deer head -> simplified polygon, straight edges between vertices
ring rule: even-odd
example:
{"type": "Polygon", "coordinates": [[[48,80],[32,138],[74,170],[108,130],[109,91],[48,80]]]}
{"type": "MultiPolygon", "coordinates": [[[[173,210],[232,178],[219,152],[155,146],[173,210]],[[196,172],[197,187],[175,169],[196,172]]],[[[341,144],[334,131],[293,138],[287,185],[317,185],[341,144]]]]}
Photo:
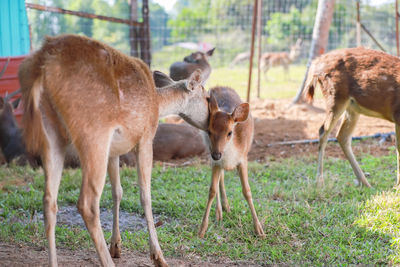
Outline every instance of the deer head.
{"type": "Polygon", "coordinates": [[[209,124],[207,132],[210,140],[210,150],[213,160],[220,160],[227,144],[231,142],[235,134],[235,125],[242,122],[246,121],[249,115],[249,103],[243,103],[237,106],[231,114],[220,110],[216,99],[212,93],[209,102],[209,114],[210,112],[209,124]]]}
{"type": "Polygon", "coordinates": [[[296,41],[295,45],[291,46],[290,52],[289,55],[290,60],[293,61],[297,59],[297,58],[300,54],[300,52],[302,44],[302,39],[300,38],[296,41]]]}
{"type": "Polygon", "coordinates": [[[162,72],[156,71],[153,72],[153,77],[159,93],[162,94],[164,90],[173,90],[176,97],[176,99],[171,99],[170,97],[166,97],[165,103],[165,109],[169,109],[173,108],[174,112],[165,111],[161,110],[162,115],[177,114],[183,118],[187,122],[193,126],[200,129],[205,130],[208,128],[208,99],[209,95],[202,85],[202,74],[201,70],[197,70],[192,73],[189,79],[176,82],[162,72]]]}
{"type": "Polygon", "coordinates": [[[212,56],[213,52],[214,52],[215,48],[213,48],[208,51],[204,53],[199,51],[191,54],[188,56],[184,57],[184,61],[188,63],[198,64],[202,62],[207,62],[208,58],[208,57],[212,56]]]}

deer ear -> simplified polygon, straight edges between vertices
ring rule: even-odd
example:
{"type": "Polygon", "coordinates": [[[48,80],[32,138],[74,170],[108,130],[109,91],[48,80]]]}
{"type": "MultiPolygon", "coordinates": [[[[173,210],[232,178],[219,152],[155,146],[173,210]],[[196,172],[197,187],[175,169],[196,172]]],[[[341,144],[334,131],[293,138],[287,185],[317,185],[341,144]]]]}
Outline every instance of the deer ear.
{"type": "Polygon", "coordinates": [[[155,82],[156,87],[160,88],[163,87],[167,86],[174,83],[174,81],[167,75],[157,70],[153,72],[153,78],[155,82]]]}
{"type": "Polygon", "coordinates": [[[219,110],[217,101],[213,94],[211,94],[209,98],[209,111],[210,113],[214,113],[218,111],[219,110]]]}
{"type": "Polygon", "coordinates": [[[207,57],[208,56],[212,56],[215,49],[215,47],[211,49],[206,52],[207,57]]]}
{"type": "Polygon", "coordinates": [[[249,104],[247,103],[243,103],[238,106],[237,106],[231,115],[235,123],[236,122],[241,122],[246,121],[249,115],[249,104]]]}
{"type": "Polygon", "coordinates": [[[187,81],[187,89],[190,90],[194,90],[198,88],[199,87],[201,87],[202,83],[202,78],[201,76],[202,72],[200,69],[196,69],[190,76],[188,80],[187,81]]]}

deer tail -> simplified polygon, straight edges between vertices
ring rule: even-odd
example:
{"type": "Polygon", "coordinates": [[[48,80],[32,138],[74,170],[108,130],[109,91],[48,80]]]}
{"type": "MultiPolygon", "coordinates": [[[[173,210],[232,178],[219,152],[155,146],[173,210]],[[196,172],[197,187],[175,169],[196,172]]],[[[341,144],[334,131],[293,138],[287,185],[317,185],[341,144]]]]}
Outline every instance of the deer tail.
{"type": "Polygon", "coordinates": [[[23,114],[22,118],[23,132],[24,139],[27,151],[33,155],[40,155],[43,148],[46,142],[46,136],[44,132],[42,117],[39,107],[40,100],[43,89],[43,76],[41,71],[37,71],[39,67],[31,63],[37,63],[31,58],[27,58],[20,66],[18,75],[20,81],[23,105],[23,114]]]}
{"type": "Polygon", "coordinates": [[[305,84],[305,88],[303,92],[303,96],[309,104],[313,102],[314,95],[318,80],[319,80],[318,75],[316,75],[314,68],[315,64],[313,63],[310,67],[305,84]]]}

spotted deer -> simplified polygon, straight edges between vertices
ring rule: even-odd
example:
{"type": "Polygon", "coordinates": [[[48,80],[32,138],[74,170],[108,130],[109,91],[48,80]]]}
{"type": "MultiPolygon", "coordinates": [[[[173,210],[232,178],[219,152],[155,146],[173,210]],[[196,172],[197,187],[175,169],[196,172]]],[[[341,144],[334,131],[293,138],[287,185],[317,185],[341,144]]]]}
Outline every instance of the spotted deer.
{"type": "Polygon", "coordinates": [[[210,90],[209,111],[210,115],[208,129],[204,136],[204,140],[211,155],[212,174],[206,210],[198,233],[200,237],[204,237],[208,227],[208,219],[212,203],[215,197],[217,198],[216,213],[217,220],[222,220],[222,207],[228,212],[230,211],[224,185],[224,170],[231,170],[236,168],[239,174],[242,186],[242,192],[249,205],[256,234],[261,237],[265,237],[261,224],[258,219],[253,203],[252,196],[248,180],[248,170],[247,168],[248,160],[247,156],[252,144],[254,128],[254,123],[251,116],[248,103],[243,103],[238,95],[233,89],[225,87],[216,87],[210,90]],[[220,199],[222,197],[222,205],[220,199]]]}
{"type": "Polygon", "coordinates": [[[328,137],[339,119],[344,115],[337,136],[338,141],[359,182],[368,187],[370,186],[351,149],[351,136],[360,114],[368,116],[381,118],[395,123],[397,146],[397,185],[400,184],[399,156],[400,150],[400,77],[398,73],[400,66],[400,59],[385,53],[361,47],[336,50],[321,56],[314,60],[310,67],[309,74],[306,81],[304,95],[309,102],[313,101],[314,92],[318,84],[326,101],[326,117],[319,131],[319,149],[317,179],[318,186],[324,183],[323,172],[323,159],[328,137]]]}
{"type": "Polygon", "coordinates": [[[137,159],[138,182],[140,189],[140,199],[144,210],[149,234],[150,256],[156,266],[168,266],[165,260],[157,238],[151,207],[151,195],[152,143],[160,116],[171,114],[179,114],[191,124],[205,130],[208,125],[208,94],[201,85],[200,72],[196,70],[187,81],[173,82],[167,86],[156,89],[152,75],[147,65],[139,59],[127,56],[100,42],[86,37],[75,35],[62,35],[55,37],[47,37],[40,49],[29,56],[20,64],[19,75],[24,106],[24,114],[22,120],[24,128],[24,137],[28,151],[41,157],[45,174],[44,209],[45,231],[49,246],[49,266],[57,266],[55,235],[58,190],[61,178],[66,147],[70,144],[76,149],[80,159],[82,170],[82,184],[77,206],[94,243],[102,266],[115,266],[112,257],[120,257],[121,243],[118,222],[119,203],[122,197],[122,189],[119,176],[119,156],[134,149],[137,159]],[[99,204],[105,181],[107,170],[112,184],[112,195],[114,203],[113,212],[114,216],[110,252],[107,248],[99,218],[99,204]]]}
{"type": "Polygon", "coordinates": [[[300,55],[300,51],[302,43],[302,39],[298,39],[295,44],[296,45],[291,46],[290,52],[267,52],[263,54],[262,53],[260,66],[264,73],[265,78],[267,78],[267,74],[268,70],[272,67],[278,66],[282,66],[284,70],[285,79],[290,79],[289,74],[289,68],[290,64],[294,62],[298,57],[300,55]]]}
{"type": "Polygon", "coordinates": [[[212,56],[215,49],[214,48],[204,53],[199,51],[192,53],[188,56],[186,56],[182,62],[177,62],[173,63],[170,67],[170,77],[176,81],[186,79],[197,69],[202,70],[202,77],[203,85],[207,81],[211,73],[211,67],[207,59],[212,56]]]}

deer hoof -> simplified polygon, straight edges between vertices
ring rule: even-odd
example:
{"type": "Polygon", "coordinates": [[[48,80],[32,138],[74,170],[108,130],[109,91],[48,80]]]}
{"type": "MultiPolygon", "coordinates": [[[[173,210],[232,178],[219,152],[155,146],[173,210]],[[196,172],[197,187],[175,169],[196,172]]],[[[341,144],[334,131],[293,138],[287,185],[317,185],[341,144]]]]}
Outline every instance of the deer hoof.
{"type": "Polygon", "coordinates": [[[114,243],[112,242],[110,246],[110,254],[112,258],[120,258],[121,256],[121,245],[120,241],[119,243],[114,243]]]}
{"type": "Polygon", "coordinates": [[[165,260],[161,251],[157,251],[159,252],[153,253],[151,254],[151,258],[153,262],[156,267],[169,267],[169,266],[165,260]]]}
{"type": "Polygon", "coordinates": [[[264,232],[260,223],[258,222],[255,226],[255,231],[257,235],[258,236],[263,239],[266,237],[266,236],[264,232]]]}
{"type": "Polygon", "coordinates": [[[222,210],[218,210],[217,208],[216,213],[216,220],[218,221],[222,221],[223,217],[222,214],[222,210]]]}

